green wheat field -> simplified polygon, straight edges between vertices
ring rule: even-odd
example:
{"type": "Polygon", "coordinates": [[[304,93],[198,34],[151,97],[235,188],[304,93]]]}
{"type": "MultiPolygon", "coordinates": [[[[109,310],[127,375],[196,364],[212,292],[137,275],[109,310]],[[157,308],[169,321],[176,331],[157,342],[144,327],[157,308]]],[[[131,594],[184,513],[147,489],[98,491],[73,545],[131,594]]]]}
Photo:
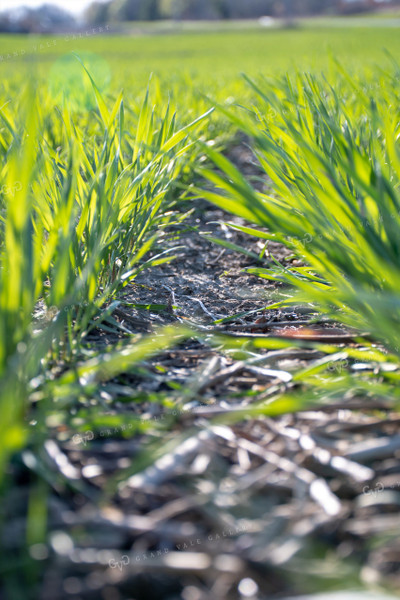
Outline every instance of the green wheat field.
{"type": "MultiPolygon", "coordinates": [[[[11,525],[14,506],[19,520],[7,535],[16,537],[0,556],[0,597],[8,600],[51,598],[42,591],[43,576],[61,545],[65,559],[68,544],[50,522],[51,498],[85,497],[79,478],[70,478],[62,458],[55,459],[59,472],[41,458],[43,448],[58,447],[89,430],[97,438],[105,427],[120,427],[119,439],[144,438],[142,455],[110,477],[96,503],[105,507],[123,481],[149,466],[185,439],[185,430],[174,433],[174,422],[148,423],[116,407],[118,393],[103,394],[104,386],[147,368],[152,357],[193,339],[246,361],[260,353],[303,348],[317,352],[318,358],[292,371],[293,385],[279,388],[270,401],[249,388],[240,394],[247,402],[242,409],[215,420],[219,427],[301,411],[305,407],[356,397],[362,402],[385,400],[395,417],[399,408],[400,346],[400,37],[398,28],[361,17],[354,26],[307,21],[302,27],[268,29],[245,23],[235,27],[156,30],[144,23],[137,35],[116,35],[93,28],[86,33],[43,37],[0,36],[0,441],[1,529],[11,525]],[[204,200],[224,211],[226,222],[258,251],[247,275],[277,284],[279,292],[268,308],[308,306],[318,315],[351,333],[357,342],[346,346],[330,341],[303,341],[252,334],[247,340],[225,336],[220,319],[207,330],[184,320],[158,327],[151,333],[131,333],[121,327],[114,314],[140,274],[179,261],[180,232],[192,227],[192,214],[204,200]],[[259,176],[269,183],[261,188],[228,158],[230,148],[242,142],[252,149],[259,176]],[[270,256],[266,248],[278,241],[298,260],[289,264],[270,256]],[[92,332],[118,332],[119,338],[96,346],[92,332]],[[334,368],[335,363],[365,365],[358,369],[334,368]]],[[[312,544],[300,592],[363,587],[372,582],[360,576],[360,564],[346,565],[345,553],[333,559],[325,575],[317,563],[322,551],[312,544]]],[[[197,397],[189,382],[180,388],[144,395],[123,397],[123,405],[150,401],[171,409],[197,397]]],[[[141,592],[88,595],[68,582],[65,598],[142,598],[141,592]]],[[[398,577],[371,583],[394,594],[398,577]]],[[[371,408],[367,414],[377,419],[383,411],[371,408]]],[[[71,537],[79,542],[82,531],[78,525],[71,537]]]]}

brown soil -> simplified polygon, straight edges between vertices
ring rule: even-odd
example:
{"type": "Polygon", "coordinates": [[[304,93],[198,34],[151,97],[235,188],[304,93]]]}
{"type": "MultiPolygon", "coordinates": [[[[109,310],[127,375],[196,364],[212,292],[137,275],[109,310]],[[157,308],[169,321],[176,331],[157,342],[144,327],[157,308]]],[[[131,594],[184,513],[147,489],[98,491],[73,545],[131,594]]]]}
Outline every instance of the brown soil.
{"type": "MultiPolygon", "coordinates": [[[[364,582],[396,587],[400,584],[400,542],[392,533],[400,528],[400,455],[399,416],[382,400],[354,395],[302,406],[296,413],[273,417],[251,414],[251,407],[274,399],[296,387],[291,374],[324,356],[307,345],[279,350],[255,350],[243,342],[238,347],[256,360],[252,365],[241,363],[241,357],[212,341],[209,334],[216,329],[215,320],[255,311],[218,326],[234,344],[246,334],[287,337],[289,331],[333,332],[343,344],[349,334],[331,323],[309,324],[316,317],[311,307],[265,311],[276,299],[281,286],[244,274],[243,268],[257,264],[256,260],[207,241],[205,231],[260,255],[261,248],[257,241],[221,225],[227,216],[211,206],[199,205],[186,231],[177,241],[180,248],[174,261],[143,273],[122,293],[121,304],[112,316],[119,325],[134,334],[149,333],[168,323],[183,323],[198,327],[192,338],[146,361],[140,368],[104,384],[95,403],[102,403],[109,418],[119,417],[117,426],[88,425],[86,431],[55,431],[37,459],[55,472],[48,508],[52,545],[47,561],[41,599],[104,599],[216,600],[244,598],[275,599],[315,590],[314,577],[329,569],[329,576],[357,585],[359,574],[364,582]],[[133,416],[151,424],[150,430],[131,434],[133,416]],[[155,395],[174,400],[174,404],[155,402],[155,395]],[[131,305],[160,305],[151,310],[131,305]],[[148,461],[141,464],[144,449],[148,461]]],[[[97,328],[87,337],[87,346],[114,343],[126,335],[110,324],[108,329],[97,328]]],[[[10,521],[4,535],[4,550],[12,552],[21,533],[16,522],[10,521]]],[[[269,250],[278,260],[290,265],[289,251],[277,244],[269,244],[269,250]]],[[[353,367],[346,359],[332,368],[348,369],[353,367]]],[[[81,399],[90,417],[91,399],[81,399]]]]}

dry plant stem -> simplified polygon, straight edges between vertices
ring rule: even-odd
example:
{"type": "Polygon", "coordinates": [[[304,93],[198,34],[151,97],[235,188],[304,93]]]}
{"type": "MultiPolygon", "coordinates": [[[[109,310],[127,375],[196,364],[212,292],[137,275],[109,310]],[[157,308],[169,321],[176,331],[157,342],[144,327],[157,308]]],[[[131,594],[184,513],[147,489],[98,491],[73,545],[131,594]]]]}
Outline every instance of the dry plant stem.
{"type": "Polygon", "coordinates": [[[333,494],[324,480],[316,477],[313,473],[304,467],[300,467],[290,460],[280,456],[245,438],[237,438],[231,429],[226,427],[214,427],[215,434],[219,435],[231,443],[261,458],[265,461],[276,466],[284,471],[292,474],[301,482],[307,485],[310,494],[328,515],[336,515],[340,513],[341,508],[341,504],[338,498],[333,494]]]}

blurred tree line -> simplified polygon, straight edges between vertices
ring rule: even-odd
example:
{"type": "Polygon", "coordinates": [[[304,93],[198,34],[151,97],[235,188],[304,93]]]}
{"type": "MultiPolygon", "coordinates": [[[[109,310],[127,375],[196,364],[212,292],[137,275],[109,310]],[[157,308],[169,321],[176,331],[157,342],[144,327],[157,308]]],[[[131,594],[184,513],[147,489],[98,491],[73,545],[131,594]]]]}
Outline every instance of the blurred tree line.
{"type": "MultiPolygon", "coordinates": [[[[174,19],[178,20],[193,19],[233,19],[256,18],[266,15],[277,17],[289,17],[338,12],[345,12],[346,5],[356,9],[373,7],[374,2],[382,4],[382,0],[354,0],[350,2],[343,0],[111,0],[105,3],[98,1],[93,3],[86,12],[86,20],[92,24],[99,25],[112,21],[174,19]]],[[[398,0],[392,2],[397,4],[398,0]]]]}
{"type": "MultiPolygon", "coordinates": [[[[257,18],[264,16],[283,18],[289,21],[294,17],[317,14],[354,11],[388,5],[400,5],[400,0],[104,0],[95,0],[89,7],[85,14],[86,23],[95,26],[116,22],[141,20],[148,21],[162,19],[187,20],[204,20],[257,18]]],[[[63,9],[48,3],[36,8],[16,8],[0,12],[0,32],[29,33],[40,33],[59,32],[78,29],[85,25],[76,21],[68,11],[68,5],[63,9]]]]}
{"type": "MultiPolygon", "coordinates": [[[[70,12],[54,5],[50,4],[44,4],[36,8],[18,7],[0,13],[0,33],[4,32],[19,33],[41,33],[60,32],[74,30],[77,26],[77,22],[70,12]]],[[[1,7],[1,0],[0,1],[0,9],[1,7]]]]}

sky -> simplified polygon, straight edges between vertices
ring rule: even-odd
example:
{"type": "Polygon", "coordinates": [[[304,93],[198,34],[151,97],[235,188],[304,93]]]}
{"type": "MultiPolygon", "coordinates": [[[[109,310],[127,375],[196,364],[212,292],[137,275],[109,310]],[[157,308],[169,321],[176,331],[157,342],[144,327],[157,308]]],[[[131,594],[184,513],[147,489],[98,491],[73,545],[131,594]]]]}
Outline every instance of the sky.
{"type": "Polygon", "coordinates": [[[40,6],[46,3],[56,5],[62,8],[66,9],[75,14],[78,14],[84,10],[94,0],[0,0],[0,11],[12,8],[16,8],[21,6],[25,6],[33,8],[40,6]]]}

